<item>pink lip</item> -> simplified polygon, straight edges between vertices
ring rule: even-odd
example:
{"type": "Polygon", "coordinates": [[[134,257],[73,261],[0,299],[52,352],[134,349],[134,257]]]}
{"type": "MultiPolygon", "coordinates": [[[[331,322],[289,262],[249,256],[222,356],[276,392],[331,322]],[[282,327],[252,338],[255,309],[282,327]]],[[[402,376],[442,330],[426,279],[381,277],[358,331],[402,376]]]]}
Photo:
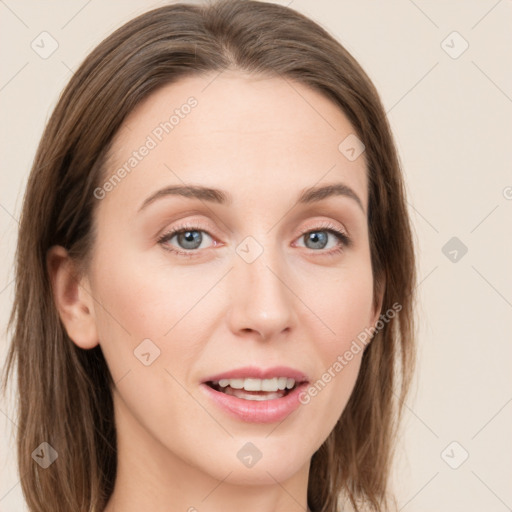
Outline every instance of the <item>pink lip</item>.
{"type": "Polygon", "coordinates": [[[270,423],[282,421],[300,406],[299,395],[308,384],[307,378],[302,372],[286,367],[275,367],[264,370],[256,367],[245,367],[211,376],[203,381],[200,386],[204,393],[219,407],[232,416],[242,421],[254,423],[270,423]],[[208,385],[207,382],[215,381],[232,378],[271,378],[280,377],[294,378],[298,385],[284,397],[271,400],[256,401],[243,399],[217,391],[208,385]]]}

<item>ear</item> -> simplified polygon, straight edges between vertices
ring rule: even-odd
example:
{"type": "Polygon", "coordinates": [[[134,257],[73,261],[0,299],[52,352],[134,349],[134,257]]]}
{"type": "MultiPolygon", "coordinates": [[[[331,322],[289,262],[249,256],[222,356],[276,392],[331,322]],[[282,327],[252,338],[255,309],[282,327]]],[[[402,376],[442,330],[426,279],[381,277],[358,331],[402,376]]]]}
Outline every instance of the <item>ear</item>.
{"type": "Polygon", "coordinates": [[[46,264],[51,283],[54,302],[67,333],[73,342],[82,349],[90,349],[97,345],[99,341],[94,315],[93,300],[90,292],[90,288],[87,278],[78,279],[75,266],[66,249],[60,246],[53,246],[47,251],[46,264]]]}

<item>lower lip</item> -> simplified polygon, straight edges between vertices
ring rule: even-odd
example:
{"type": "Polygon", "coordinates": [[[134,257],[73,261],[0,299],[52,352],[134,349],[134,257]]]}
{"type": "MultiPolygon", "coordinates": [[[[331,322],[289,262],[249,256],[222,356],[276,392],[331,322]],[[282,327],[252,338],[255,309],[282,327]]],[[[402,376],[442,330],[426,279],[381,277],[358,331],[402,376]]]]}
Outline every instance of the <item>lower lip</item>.
{"type": "Polygon", "coordinates": [[[307,385],[307,383],[302,383],[285,396],[281,398],[260,401],[243,399],[217,391],[206,384],[201,384],[201,388],[213,401],[218,406],[229,414],[242,421],[254,423],[270,423],[282,421],[301,405],[299,398],[300,393],[307,385]]]}

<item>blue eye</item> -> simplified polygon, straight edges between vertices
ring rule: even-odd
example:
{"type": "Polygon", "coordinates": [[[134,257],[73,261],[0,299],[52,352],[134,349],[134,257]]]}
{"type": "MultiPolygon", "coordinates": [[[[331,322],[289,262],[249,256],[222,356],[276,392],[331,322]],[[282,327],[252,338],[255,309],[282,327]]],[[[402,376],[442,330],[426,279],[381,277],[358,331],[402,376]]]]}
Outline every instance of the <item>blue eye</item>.
{"type": "MultiPolygon", "coordinates": [[[[198,226],[179,226],[165,233],[158,239],[158,243],[166,250],[185,257],[194,257],[199,255],[202,242],[207,238],[213,239],[211,235],[205,230],[198,226]],[[176,238],[177,247],[169,242],[174,238],[176,238]]],[[[310,244],[306,247],[323,255],[334,255],[340,253],[345,247],[349,247],[352,243],[350,238],[343,232],[337,229],[329,223],[325,225],[303,233],[299,238],[310,244]],[[334,249],[324,250],[328,243],[329,234],[334,235],[338,242],[335,244],[334,249]]],[[[213,247],[218,244],[214,241],[213,247]]]]}
{"type": "Polygon", "coordinates": [[[201,245],[204,239],[203,233],[205,233],[207,237],[211,237],[206,231],[196,226],[185,227],[181,226],[173,229],[169,232],[165,233],[162,237],[158,239],[158,243],[162,245],[165,249],[178,254],[186,256],[194,256],[189,251],[197,252],[201,245]],[[173,248],[167,243],[176,237],[178,245],[178,249],[173,248]],[[184,250],[179,250],[180,248],[184,250]]]}
{"type": "Polygon", "coordinates": [[[182,231],[175,234],[178,242],[184,249],[188,250],[197,249],[201,244],[203,239],[202,230],[188,230],[186,231],[182,231]]]}
{"type": "MultiPolygon", "coordinates": [[[[304,239],[304,243],[306,244],[310,241],[311,245],[306,247],[313,249],[325,249],[328,243],[329,239],[329,234],[334,235],[339,241],[341,241],[341,245],[350,245],[347,236],[343,233],[337,230],[331,229],[315,229],[304,234],[301,238],[304,239]]],[[[339,247],[340,242],[338,244],[336,247],[339,247]]]]}

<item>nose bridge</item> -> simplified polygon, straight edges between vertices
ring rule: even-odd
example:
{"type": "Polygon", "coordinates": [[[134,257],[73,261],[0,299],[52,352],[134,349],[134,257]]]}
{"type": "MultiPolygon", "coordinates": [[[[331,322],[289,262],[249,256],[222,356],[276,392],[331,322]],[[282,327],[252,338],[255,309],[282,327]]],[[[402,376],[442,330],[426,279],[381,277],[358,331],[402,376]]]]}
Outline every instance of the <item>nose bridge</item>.
{"type": "Polygon", "coordinates": [[[235,331],[250,330],[259,332],[262,337],[269,338],[295,325],[295,305],[294,296],[289,288],[288,279],[289,273],[285,271],[285,265],[284,256],[280,251],[278,244],[274,244],[272,236],[266,236],[264,241],[248,236],[236,247],[234,270],[231,274],[233,298],[231,316],[232,327],[235,331]]]}

